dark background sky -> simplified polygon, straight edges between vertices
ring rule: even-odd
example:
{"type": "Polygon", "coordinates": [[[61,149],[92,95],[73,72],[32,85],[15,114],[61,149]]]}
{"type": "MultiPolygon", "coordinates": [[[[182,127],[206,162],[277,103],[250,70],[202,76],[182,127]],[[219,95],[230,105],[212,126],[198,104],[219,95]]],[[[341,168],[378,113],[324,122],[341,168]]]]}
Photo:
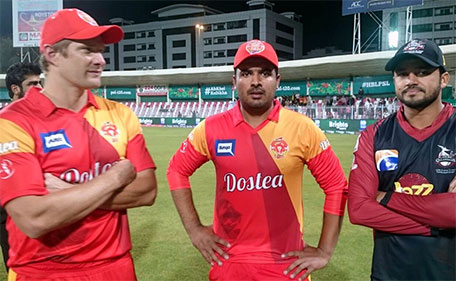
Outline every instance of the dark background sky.
{"type": "MultiPolygon", "coordinates": [[[[353,22],[353,16],[341,16],[342,0],[324,1],[290,1],[270,0],[274,5],[273,11],[280,13],[288,11],[292,11],[302,16],[303,27],[304,29],[303,52],[304,56],[311,49],[333,46],[346,52],[351,52],[352,44],[353,22]]],[[[248,9],[247,1],[243,0],[223,1],[214,0],[212,1],[178,1],[122,0],[64,0],[63,3],[64,8],[74,7],[82,9],[91,15],[97,20],[99,24],[109,24],[109,18],[120,17],[140,23],[147,22],[151,20],[150,12],[169,5],[182,3],[197,4],[205,5],[223,12],[230,12],[248,9]]],[[[11,11],[12,0],[0,0],[0,36],[6,36],[11,37],[12,24],[11,11]]],[[[375,28],[372,21],[367,15],[363,15],[362,20],[362,26],[363,38],[369,36],[375,28]]]]}

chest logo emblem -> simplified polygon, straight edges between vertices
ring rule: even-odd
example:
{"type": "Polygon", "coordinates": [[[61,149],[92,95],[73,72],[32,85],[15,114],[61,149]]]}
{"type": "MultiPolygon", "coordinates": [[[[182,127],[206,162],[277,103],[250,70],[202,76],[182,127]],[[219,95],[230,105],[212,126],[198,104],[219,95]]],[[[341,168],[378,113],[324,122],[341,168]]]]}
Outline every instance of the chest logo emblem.
{"type": "Polygon", "coordinates": [[[101,132],[103,136],[110,139],[110,142],[114,143],[119,141],[119,138],[120,132],[116,125],[108,121],[108,122],[103,123],[103,124],[101,127],[101,132]]]}
{"type": "Polygon", "coordinates": [[[286,141],[281,137],[280,137],[273,140],[270,145],[270,149],[276,159],[280,159],[285,157],[285,156],[289,150],[289,147],[286,141]]]}
{"type": "Polygon", "coordinates": [[[455,153],[451,150],[441,145],[437,145],[441,150],[438,155],[435,161],[440,167],[446,168],[454,166],[456,163],[456,157],[455,153]]]}

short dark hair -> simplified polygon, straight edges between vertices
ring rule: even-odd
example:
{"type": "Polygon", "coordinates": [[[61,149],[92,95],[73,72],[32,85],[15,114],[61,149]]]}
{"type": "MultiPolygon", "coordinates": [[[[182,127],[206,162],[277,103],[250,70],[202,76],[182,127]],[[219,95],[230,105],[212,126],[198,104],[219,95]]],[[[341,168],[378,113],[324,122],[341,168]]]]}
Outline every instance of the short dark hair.
{"type": "Polygon", "coordinates": [[[13,93],[11,89],[11,85],[18,85],[22,90],[22,82],[30,75],[40,75],[42,72],[38,64],[28,63],[15,63],[8,68],[6,72],[5,82],[10,98],[13,98],[13,93]]]}

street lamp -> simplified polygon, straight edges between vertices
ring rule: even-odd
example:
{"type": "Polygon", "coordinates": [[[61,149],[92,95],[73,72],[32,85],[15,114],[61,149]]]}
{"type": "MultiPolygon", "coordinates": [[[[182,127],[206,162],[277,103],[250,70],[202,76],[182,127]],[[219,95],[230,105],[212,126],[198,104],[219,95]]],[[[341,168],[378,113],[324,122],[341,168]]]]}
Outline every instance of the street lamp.
{"type": "Polygon", "coordinates": [[[202,52],[201,35],[201,31],[205,30],[204,29],[204,25],[202,24],[197,24],[196,23],[195,28],[197,32],[196,37],[196,60],[197,64],[196,67],[201,66],[201,55],[200,53],[202,52]]]}
{"type": "Polygon", "coordinates": [[[397,48],[398,46],[398,31],[392,31],[388,33],[389,47],[391,48],[397,48]]]}

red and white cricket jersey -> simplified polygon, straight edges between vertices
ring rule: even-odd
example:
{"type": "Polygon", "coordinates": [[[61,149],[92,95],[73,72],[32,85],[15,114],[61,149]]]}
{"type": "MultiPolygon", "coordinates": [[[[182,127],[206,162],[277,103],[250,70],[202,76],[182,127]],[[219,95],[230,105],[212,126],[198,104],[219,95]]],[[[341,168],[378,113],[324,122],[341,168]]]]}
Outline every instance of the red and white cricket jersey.
{"type": "Polygon", "coordinates": [[[290,262],[280,257],[282,253],[303,248],[302,230],[303,222],[302,189],[303,169],[306,164],[326,194],[324,211],[331,214],[343,215],[346,201],[347,183],[339,162],[323,132],[307,117],[282,107],[275,101],[275,106],[267,119],[255,129],[245,122],[240,111],[239,103],[231,110],[211,117],[200,123],[188,136],[171,160],[168,169],[168,182],[171,190],[190,187],[189,176],[204,163],[210,160],[214,163],[216,172],[216,193],[214,215],[214,230],[217,235],[226,240],[232,245],[228,250],[231,262],[270,263],[290,262]]]}
{"type": "MultiPolygon", "coordinates": [[[[95,96],[89,92],[87,105],[80,112],[73,112],[66,109],[58,108],[37,88],[32,88],[24,98],[11,104],[0,113],[0,201],[3,206],[15,198],[30,195],[44,195],[48,193],[44,185],[43,174],[50,173],[70,183],[84,183],[105,172],[118,160],[126,158],[132,162],[138,172],[150,168],[155,168],[155,164],[147,151],[139,122],[134,113],[124,105],[95,96]]],[[[85,218],[71,225],[51,232],[37,239],[31,239],[21,232],[9,217],[7,223],[7,229],[9,233],[10,253],[8,265],[18,272],[24,267],[55,262],[60,263],[70,263],[93,262],[122,256],[130,250],[131,244],[126,211],[116,211],[96,210],[85,218]]]]}

